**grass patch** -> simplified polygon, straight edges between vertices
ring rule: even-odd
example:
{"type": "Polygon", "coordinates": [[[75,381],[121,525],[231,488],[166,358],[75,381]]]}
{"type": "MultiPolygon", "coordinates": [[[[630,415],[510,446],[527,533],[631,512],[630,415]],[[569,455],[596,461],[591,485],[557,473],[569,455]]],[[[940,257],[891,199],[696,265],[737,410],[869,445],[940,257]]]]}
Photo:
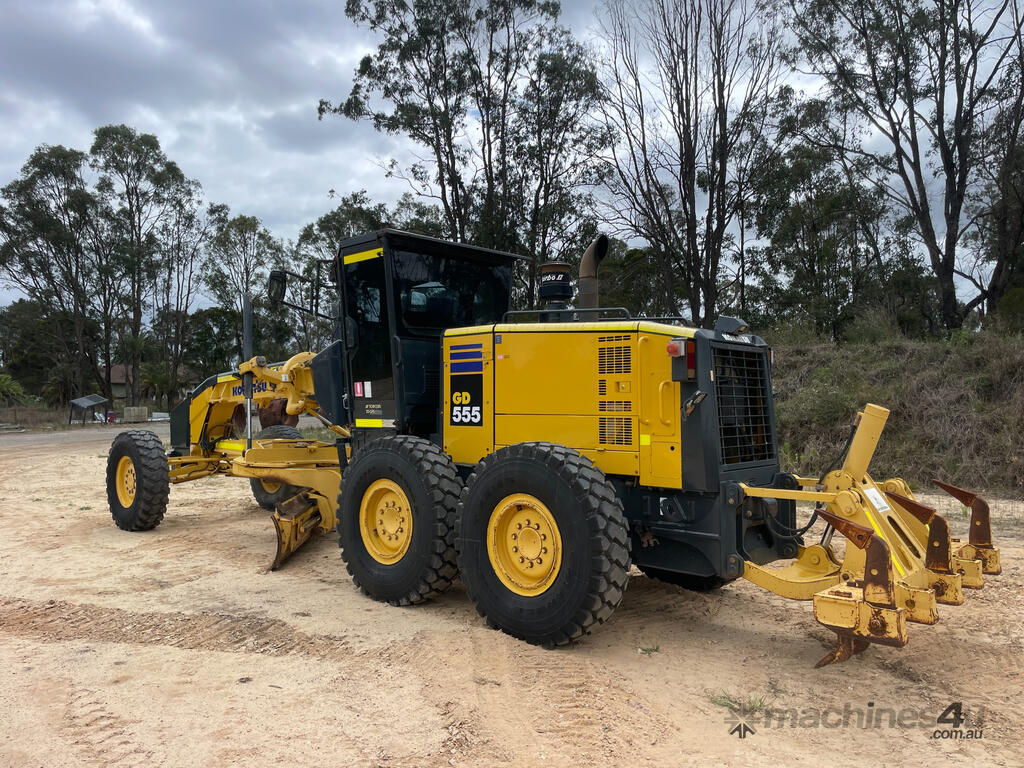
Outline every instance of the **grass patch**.
{"type": "Polygon", "coordinates": [[[729,710],[735,713],[742,713],[748,715],[764,711],[771,704],[762,696],[749,697],[744,699],[736,697],[725,691],[709,694],[709,701],[715,705],[729,710]]]}
{"type": "Polygon", "coordinates": [[[639,653],[647,656],[651,656],[652,654],[660,651],[660,644],[652,647],[640,647],[637,649],[639,653]]]}

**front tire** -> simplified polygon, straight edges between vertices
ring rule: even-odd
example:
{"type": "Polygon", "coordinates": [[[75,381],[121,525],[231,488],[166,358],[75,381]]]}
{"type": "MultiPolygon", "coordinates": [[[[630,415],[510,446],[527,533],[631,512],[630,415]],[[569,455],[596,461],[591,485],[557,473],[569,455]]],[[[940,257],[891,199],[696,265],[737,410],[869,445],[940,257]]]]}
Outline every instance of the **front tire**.
{"type": "Polygon", "coordinates": [[[152,432],[143,430],[130,430],[119,434],[115,437],[108,455],[106,481],[109,507],[115,524],[123,530],[136,532],[150,530],[159,525],[165,515],[169,494],[169,468],[160,438],[152,432]]]}
{"type": "Polygon", "coordinates": [[[408,605],[420,603],[445,591],[457,575],[454,541],[454,522],[462,482],[450,458],[431,442],[411,436],[396,436],[378,439],[361,448],[343,474],[338,499],[339,520],[337,526],[342,557],[355,584],[369,597],[395,605],[408,605]]]}
{"type": "Polygon", "coordinates": [[[530,643],[550,646],[565,645],[588,633],[593,627],[608,620],[619,603],[628,582],[629,557],[627,529],[621,502],[603,472],[573,449],[549,443],[524,443],[500,449],[480,462],[469,479],[460,501],[457,544],[461,577],[472,600],[489,625],[530,643]]]}

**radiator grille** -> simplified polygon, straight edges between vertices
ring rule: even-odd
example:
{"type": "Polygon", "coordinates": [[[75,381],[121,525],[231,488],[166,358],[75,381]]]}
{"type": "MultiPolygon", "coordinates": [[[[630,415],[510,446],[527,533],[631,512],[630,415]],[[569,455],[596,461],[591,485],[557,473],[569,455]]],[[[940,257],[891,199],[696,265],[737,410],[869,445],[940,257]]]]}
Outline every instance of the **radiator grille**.
{"type": "Polygon", "coordinates": [[[605,396],[607,393],[607,381],[603,379],[598,381],[598,396],[605,396]]]}
{"type": "Polygon", "coordinates": [[[752,350],[741,350],[715,347],[713,353],[722,463],[727,464],[775,459],[776,451],[770,425],[768,379],[766,369],[766,352],[752,350]]]}
{"type": "Polygon", "coordinates": [[[606,336],[598,337],[598,343],[611,343],[624,341],[628,341],[631,337],[628,335],[614,335],[612,336],[606,336]]]}
{"type": "Polygon", "coordinates": [[[630,401],[605,400],[598,403],[598,410],[601,412],[629,412],[632,408],[632,402],[630,401]]]}
{"type": "Polygon", "coordinates": [[[631,346],[616,346],[598,348],[598,375],[620,374],[631,373],[631,346]]]}
{"type": "Polygon", "coordinates": [[[633,440],[632,419],[620,417],[599,417],[599,430],[598,443],[606,445],[632,445],[633,440]]]}

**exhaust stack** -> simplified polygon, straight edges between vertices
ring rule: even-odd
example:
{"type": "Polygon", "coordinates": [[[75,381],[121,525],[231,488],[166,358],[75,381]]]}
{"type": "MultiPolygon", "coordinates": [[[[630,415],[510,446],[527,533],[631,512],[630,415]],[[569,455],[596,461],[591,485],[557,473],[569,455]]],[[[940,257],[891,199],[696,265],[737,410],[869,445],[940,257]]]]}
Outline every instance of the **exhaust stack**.
{"type": "Polygon", "coordinates": [[[598,274],[598,264],[607,256],[608,246],[608,237],[602,234],[596,237],[585,252],[580,263],[577,302],[577,307],[581,309],[590,309],[599,307],[598,293],[599,289],[598,274]]]}

